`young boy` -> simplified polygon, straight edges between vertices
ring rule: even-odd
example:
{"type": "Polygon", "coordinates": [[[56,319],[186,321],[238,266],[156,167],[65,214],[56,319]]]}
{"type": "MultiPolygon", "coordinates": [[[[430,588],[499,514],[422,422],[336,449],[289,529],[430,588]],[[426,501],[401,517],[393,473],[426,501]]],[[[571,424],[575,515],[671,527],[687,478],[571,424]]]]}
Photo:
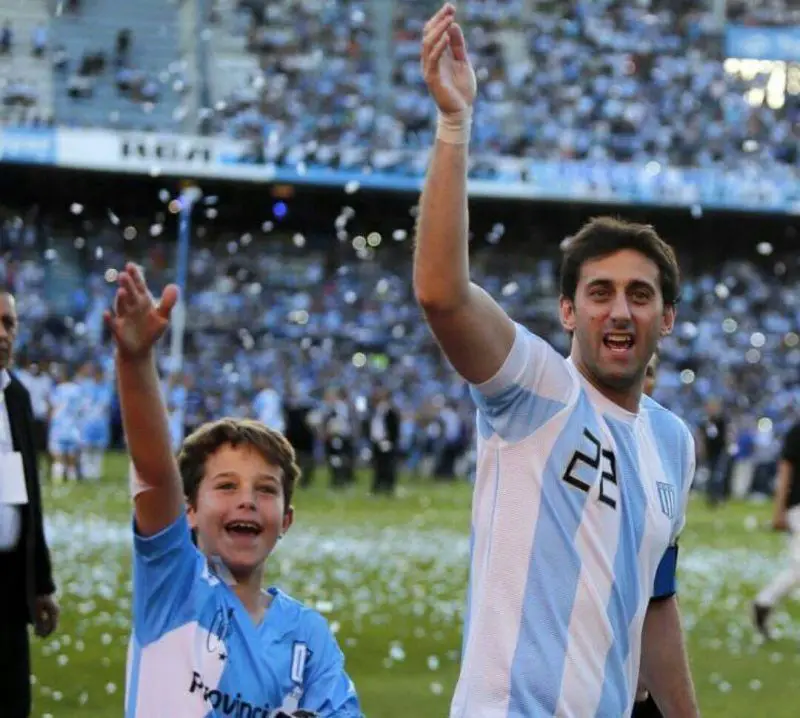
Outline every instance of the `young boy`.
{"type": "Polygon", "coordinates": [[[177,297],[177,287],[169,285],[156,305],[138,269],[130,263],[120,275],[114,313],[105,314],[117,347],[116,365],[123,421],[133,466],[132,487],[135,500],[133,630],[128,656],[125,715],[130,718],[206,718],[228,716],[239,718],[362,718],[353,684],[345,673],[343,656],[324,619],[277,589],[261,590],[265,560],[294,521],[290,500],[298,474],[292,447],[283,436],[256,422],[225,419],[202,426],[184,442],[177,462],[171,450],[168,419],[157,376],[153,347],[166,328],[177,297]]]}

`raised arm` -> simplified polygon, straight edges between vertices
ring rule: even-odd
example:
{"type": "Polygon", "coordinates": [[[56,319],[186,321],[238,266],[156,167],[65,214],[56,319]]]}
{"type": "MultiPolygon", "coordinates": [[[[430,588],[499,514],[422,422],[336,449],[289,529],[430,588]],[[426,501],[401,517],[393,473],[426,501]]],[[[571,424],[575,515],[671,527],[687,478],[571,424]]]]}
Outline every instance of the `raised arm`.
{"type": "Polygon", "coordinates": [[[152,298],[141,274],[135,265],[129,263],[119,277],[119,287],[115,303],[115,313],[106,312],[106,321],[113,335],[117,349],[116,367],[122,417],[128,448],[137,476],[135,495],[135,511],[137,530],[142,536],[152,536],[173,523],[184,508],[184,498],[177,464],[171,449],[167,412],[159,383],[153,347],[168,325],[169,315],[177,300],[177,288],[172,285],[166,287],[158,304],[152,298]]]}
{"type": "Polygon", "coordinates": [[[503,364],[513,346],[515,335],[514,324],[500,306],[482,289],[469,280],[467,184],[468,146],[476,84],[475,74],[468,57],[464,35],[455,20],[455,9],[448,2],[425,26],[422,54],[423,75],[439,110],[437,137],[421,200],[414,261],[414,285],[415,295],[439,344],[456,370],[470,383],[479,384],[493,377],[503,364]]]}

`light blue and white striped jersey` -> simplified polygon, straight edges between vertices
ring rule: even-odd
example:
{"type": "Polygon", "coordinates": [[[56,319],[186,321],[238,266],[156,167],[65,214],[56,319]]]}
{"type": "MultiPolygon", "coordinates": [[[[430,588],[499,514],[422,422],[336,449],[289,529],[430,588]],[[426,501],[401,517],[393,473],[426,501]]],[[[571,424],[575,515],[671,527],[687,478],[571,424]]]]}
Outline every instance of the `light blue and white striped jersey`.
{"type": "Polygon", "coordinates": [[[83,411],[81,417],[81,442],[85,448],[106,449],[110,441],[110,416],[113,397],[113,385],[110,381],[91,378],[86,378],[78,382],[82,393],[83,411]]]}
{"type": "Polygon", "coordinates": [[[50,433],[51,437],[67,439],[78,441],[80,437],[80,429],[86,404],[86,400],[84,392],[79,384],[73,381],[67,381],[55,385],[50,396],[51,415],[50,420],[50,433]]]}
{"type": "Polygon", "coordinates": [[[280,715],[292,716],[301,709],[321,718],[362,718],[353,684],[345,672],[343,656],[324,618],[276,589],[269,589],[273,601],[260,624],[256,625],[229,585],[211,568],[205,556],[193,545],[185,513],[171,525],[153,537],[134,536],[133,601],[133,628],[127,660],[125,718],[216,718],[229,717],[270,718],[280,715]]]}
{"type": "Polygon", "coordinates": [[[97,421],[108,422],[113,398],[114,389],[112,381],[103,380],[99,381],[93,378],[87,378],[78,382],[82,392],[85,411],[83,417],[84,424],[97,421]]]}
{"type": "Polygon", "coordinates": [[[472,521],[472,555],[461,670],[451,708],[450,718],[617,718],[630,714],[637,684],[643,623],[659,565],[674,562],[673,545],[682,529],[695,460],[692,435],[681,419],[644,396],[637,414],[627,412],[592,387],[572,364],[541,339],[518,325],[514,346],[499,373],[482,385],[470,387],[478,408],[478,457],[472,521]]]}

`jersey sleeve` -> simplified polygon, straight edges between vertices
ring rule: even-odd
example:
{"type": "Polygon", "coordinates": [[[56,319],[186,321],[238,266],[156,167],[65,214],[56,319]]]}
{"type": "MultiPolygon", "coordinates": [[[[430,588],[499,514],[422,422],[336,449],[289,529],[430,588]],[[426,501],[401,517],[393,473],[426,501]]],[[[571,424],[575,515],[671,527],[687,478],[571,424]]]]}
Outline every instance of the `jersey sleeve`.
{"type": "Polygon", "coordinates": [[[479,425],[482,435],[495,434],[505,441],[512,442],[522,440],[533,433],[566,406],[573,394],[577,389],[577,382],[567,365],[567,361],[545,341],[516,323],[516,336],[510,352],[503,365],[493,377],[484,383],[470,386],[470,391],[479,411],[479,425]]]}
{"type": "Polygon", "coordinates": [[[656,572],[653,588],[652,598],[657,600],[671,597],[676,593],[677,589],[676,573],[677,569],[678,547],[677,542],[686,522],[686,515],[691,487],[694,479],[696,464],[695,442],[690,430],[683,426],[684,448],[681,494],[678,504],[678,514],[674,523],[669,545],[660,562],[656,572]]]}
{"type": "Polygon", "coordinates": [[[192,609],[191,595],[205,565],[204,559],[192,542],[186,515],[184,511],[172,524],[153,536],[145,537],[138,533],[134,524],[133,574],[133,632],[141,645],[146,645],[190,620],[192,609]]]}
{"type": "Polygon", "coordinates": [[[691,431],[683,424],[683,470],[681,478],[681,494],[678,506],[678,515],[673,528],[670,544],[675,545],[686,523],[686,516],[691,488],[693,483],[696,467],[696,455],[695,442],[691,431]]]}
{"type": "Polygon", "coordinates": [[[345,671],[344,656],[324,619],[316,614],[315,619],[313,648],[305,667],[304,692],[300,707],[317,715],[321,718],[363,718],[354,684],[345,671]]]}

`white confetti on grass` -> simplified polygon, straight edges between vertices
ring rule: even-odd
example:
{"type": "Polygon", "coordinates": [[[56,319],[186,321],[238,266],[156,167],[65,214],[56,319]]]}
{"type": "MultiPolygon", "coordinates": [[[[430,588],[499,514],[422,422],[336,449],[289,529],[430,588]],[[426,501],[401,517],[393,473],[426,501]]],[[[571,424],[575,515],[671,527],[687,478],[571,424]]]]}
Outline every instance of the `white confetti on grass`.
{"type": "MultiPolygon", "coordinates": [[[[461,525],[463,507],[443,496],[403,499],[418,508],[404,524],[391,523],[397,516],[382,513],[381,503],[352,507],[346,497],[326,496],[325,512],[309,512],[310,520],[296,523],[267,566],[267,579],[306,604],[325,612],[349,661],[369,656],[365,674],[379,681],[397,675],[426,675],[439,681],[419,680],[432,697],[450,694],[458,660],[466,594],[469,547],[468,536],[452,527],[461,525]]],[[[125,649],[130,629],[130,564],[132,537],[127,502],[100,490],[82,495],[79,519],[67,500],[65,510],[52,509],[47,517],[47,530],[65,606],[69,605],[71,625],[44,646],[37,690],[50,710],[73,706],[80,716],[81,706],[106,705],[120,696],[108,693],[108,685],[122,686],[125,649]],[[76,677],[91,658],[92,680],[76,677]],[[55,690],[63,696],[56,702],[55,690]]],[[[746,544],[721,528],[705,535],[690,528],[683,538],[680,561],[680,590],[682,614],[694,646],[719,657],[720,675],[700,681],[722,701],[739,700],[744,695],[767,697],[773,689],[771,675],[792,665],[793,654],[782,654],[786,646],[764,647],[749,625],[749,604],[757,588],[781,569],[780,544],[771,534],[747,533],[746,544]],[[735,673],[736,656],[752,664],[745,675],[735,673]]],[[[784,610],[775,615],[774,626],[779,637],[798,636],[797,622],[784,610]]]]}

